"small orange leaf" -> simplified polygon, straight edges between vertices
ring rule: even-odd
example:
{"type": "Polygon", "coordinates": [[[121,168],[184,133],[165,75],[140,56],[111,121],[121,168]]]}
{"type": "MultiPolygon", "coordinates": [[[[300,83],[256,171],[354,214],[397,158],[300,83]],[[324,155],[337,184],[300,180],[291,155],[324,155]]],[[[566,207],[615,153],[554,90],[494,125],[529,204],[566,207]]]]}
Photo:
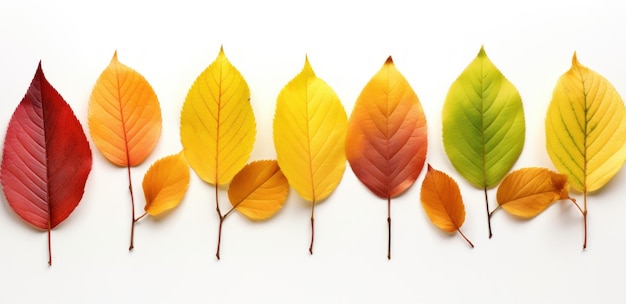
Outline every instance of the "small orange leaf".
{"type": "Polygon", "coordinates": [[[235,175],[229,187],[228,194],[232,206],[245,216],[252,220],[265,220],[271,217],[282,208],[287,196],[289,189],[288,181],[280,169],[276,160],[264,160],[253,162],[244,167],[240,172],[235,175]]]}
{"type": "Polygon", "coordinates": [[[515,171],[506,176],[500,185],[497,191],[497,200],[500,207],[509,213],[519,217],[528,219],[534,217],[549,207],[553,202],[564,199],[569,199],[567,177],[566,175],[557,173],[544,168],[524,168],[515,171]]]}
{"type": "Polygon", "coordinates": [[[149,168],[144,177],[142,184],[146,201],[145,211],[152,216],[160,215],[163,212],[178,206],[186,194],[190,180],[190,174],[189,167],[182,152],[177,154],[168,156],[158,160],[149,168]]]}
{"type": "Polygon", "coordinates": [[[421,203],[426,213],[435,226],[445,231],[450,232],[458,231],[471,247],[475,246],[464,236],[460,229],[465,219],[465,211],[464,206],[459,188],[456,182],[448,175],[440,171],[433,169],[429,163],[427,172],[421,188],[421,203]]]}

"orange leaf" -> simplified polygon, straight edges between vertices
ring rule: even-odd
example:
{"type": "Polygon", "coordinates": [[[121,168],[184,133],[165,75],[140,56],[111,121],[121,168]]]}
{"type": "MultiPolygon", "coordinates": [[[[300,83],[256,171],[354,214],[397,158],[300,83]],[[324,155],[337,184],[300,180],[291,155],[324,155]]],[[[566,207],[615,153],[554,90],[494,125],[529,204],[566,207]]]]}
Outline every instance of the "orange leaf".
{"type": "Polygon", "coordinates": [[[387,199],[388,208],[388,259],[390,259],[391,237],[391,231],[390,200],[407,190],[415,181],[423,168],[427,149],[427,134],[426,119],[421,105],[415,93],[408,82],[395,66],[390,56],[381,68],[364,87],[356,102],[348,123],[348,130],[346,138],[346,156],[354,173],[361,182],[377,196],[387,199]]]}
{"type": "Polygon", "coordinates": [[[244,167],[240,172],[236,174],[231,183],[228,190],[228,196],[233,207],[250,219],[255,220],[265,220],[271,217],[282,208],[287,196],[289,189],[289,185],[286,178],[283,174],[275,160],[262,160],[253,162],[244,167]]]}
{"type": "Polygon", "coordinates": [[[465,240],[473,247],[473,245],[463,234],[460,229],[464,222],[465,218],[465,211],[464,206],[459,188],[456,182],[451,177],[444,173],[434,169],[429,165],[421,190],[421,203],[426,213],[434,225],[443,230],[449,232],[453,232],[458,231],[465,240]]]}
{"type": "Polygon", "coordinates": [[[497,200],[500,207],[509,213],[522,218],[530,218],[534,217],[549,207],[553,202],[564,199],[569,199],[567,177],[566,175],[557,173],[544,168],[524,168],[515,171],[506,176],[500,185],[497,191],[497,200]]]}
{"type": "Polygon", "coordinates": [[[168,156],[157,160],[149,169],[144,176],[142,184],[146,201],[145,211],[152,216],[158,215],[168,210],[176,207],[180,204],[186,193],[190,182],[190,175],[189,168],[183,152],[177,154],[168,156]]]}
{"type": "Polygon", "coordinates": [[[161,134],[161,111],[156,94],[148,82],[136,71],[118,61],[116,51],[109,65],[102,73],[95,84],[89,103],[88,120],[91,136],[96,146],[106,159],[119,166],[135,166],[144,161],[154,148],[161,134]]]}
{"type": "Polygon", "coordinates": [[[369,82],[364,88],[357,100],[349,121],[346,145],[347,158],[354,173],[373,193],[382,198],[392,198],[402,193],[414,183],[423,167],[427,149],[427,138],[426,119],[422,108],[417,96],[405,78],[397,69],[390,56],[381,69],[369,82]]]}

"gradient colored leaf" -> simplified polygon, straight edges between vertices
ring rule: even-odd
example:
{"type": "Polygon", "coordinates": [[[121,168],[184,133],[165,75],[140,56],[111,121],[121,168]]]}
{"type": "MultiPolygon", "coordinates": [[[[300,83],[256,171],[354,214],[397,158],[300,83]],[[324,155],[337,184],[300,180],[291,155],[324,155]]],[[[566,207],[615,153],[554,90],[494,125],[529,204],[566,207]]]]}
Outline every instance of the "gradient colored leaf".
{"type": "Polygon", "coordinates": [[[498,208],[502,208],[509,213],[519,217],[528,219],[536,216],[558,200],[569,199],[567,177],[566,175],[557,173],[544,168],[524,168],[512,172],[504,178],[497,190],[497,196],[498,208]]]}
{"type": "Polygon", "coordinates": [[[134,70],[118,61],[117,52],[115,52],[111,61],[96,81],[90,98],[88,110],[88,121],[91,136],[96,146],[106,159],[118,166],[126,167],[129,183],[129,188],[131,199],[131,236],[129,250],[133,249],[135,215],[134,198],[130,168],[143,162],[153,150],[161,134],[162,124],[161,111],[157,97],[153,89],[143,76],[134,70]]]}
{"type": "MultiPolygon", "coordinates": [[[[366,85],[357,99],[349,121],[346,143],[346,150],[347,158],[353,171],[359,180],[377,196],[387,199],[388,207],[388,223],[389,237],[388,248],[390,248],[391,236],[390,199],[404,192],[415,182],[423,167],[427,150],[427,127],[424,112],[417,96],[404,76],[398,71],[390,56],[381,68],[366,85]]],[[[388,259],[391,256],[388,249],[388,259]]]]}
{"type": "Polygon", "coordinates": [[[316,76],[307,58],[302,71],[285,86],[278,95],[275,115],[273,124],[274,140],[278,164],[289,182],[290,186],[304,199],[312,202],[311,209],[311,226],[312,230],[311,243],[309,250],[312,254],[314,235],[314,212],[315,204],[328,197],[334,190],[341,180],[345,169],[345,141],[347,122],[347,115],[336,94],[329,85],[316,76]]]}
{"type": "Polygon", "coordinates": [[[427,172],[422,184],[420,201],[427,215],[433,224],[439,228],[447,232],[454,232],[458,231],[471,247],[475,247],[461,231],[460,228],[463,224],[465,219],[465,210],[459,187],[455,181],[449,176],[443,172],[433,169],[429,164],[427,172]]]}
{"type": "Polygon", "coordinates": [[[190,176],[189,167],[182,152],[177,154],[168,156],[157,160],[149,169],[145,175],[142,183],[146,204],[144,209],[146,213],[155,216],[178,206],[183,199],[187,191],[190,180],[190,176]]]}
{"type": "Polygon", "coordinates": [[[10,206],[22,219],[37,228],[48,232],[49,266],[52,262],[50,231],[66,219],[79,203],[83,195],[86,181],[92,166],[92,154],[82,127],[70,107],[46,79],[40,63],[26,94],[11,117],[5,138],[0,175],[3,191],[10,206]]]}
{"type": "Polygon", "coordinates": [[[623,165],[626,158],[626,109],[620,96],[610,82],[599,74],[580,64],[574,53],[570,70],[560,77],[554,90],[552,100],[547,111],[546,122],[546,146],[551,159],[558,171],[567,175],[569,182],[574,189],[583,192],[584,200],[582,209],[585,232],[583,247],[586,248],[587,204],[587,194],[604,186],[619,170],[623,165]]]}
{"type": "Polygon", "coordinates": [[[180,133],[184,154],[189,164],[199,177],[206,182],[215,185],[216,210],[220,220],[220,229],[218,233],[218,246],[216,256],[219,260],[219,251],[221,240],[221,229],[224,218],[219,207],[217,185],[229,184],[233,178],[245,165],[252,151],[256,134],[256,124],[250,101],[250,91],[245,80],[238,70],[227,60],[222,47],[217,57],[197,78],[188,93],[182,109],[180,133]]]}
{"type": "Polygon", "coordinates": [[[248,218],[252,220],[264,220],[268,219],[277,213],[282,207],[287,197],[289,186],[288,182],[275,160],[264,160],[250,163],[239,172],[233,179],[228,190],[228,196],[233,207],[248,218]]]}
{"type": "MultiPolygon", "coordinates": [[[[489,215],[489,207],[486,190],[497,185],[510,170],[519,157],[524,144],[525,132],[525,121],[521,98],[516,88],[504,76],[491,61],[482,47],[477,56],[450,87],[442,110],[443,140],[446,154],[457,171],[474,186],[484,190],[485,196],[486,210],[489,215]]],[[[489,237],[492,237],[490,221],[488,221],[489,231],[489,237]]]]}

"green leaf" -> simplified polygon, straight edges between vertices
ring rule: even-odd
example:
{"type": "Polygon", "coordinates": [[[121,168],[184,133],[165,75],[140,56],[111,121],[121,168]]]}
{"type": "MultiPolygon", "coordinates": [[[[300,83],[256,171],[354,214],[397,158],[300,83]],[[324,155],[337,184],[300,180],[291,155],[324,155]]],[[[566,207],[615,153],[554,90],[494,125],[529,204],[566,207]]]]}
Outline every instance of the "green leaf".
{"type": "Polygon", "coordinates": [[[443,107],[443,139],[445,150],[451,162],[458,172],[473,185],[479,188],[486,189],[496,186],[511,169],[518,158],[523,147],[525,134],[525,125],[523,109],[520,96],[516,88],[504,76],[488,58],[482,46],[479,54],[460,75],[450,88],[443,107]]]}

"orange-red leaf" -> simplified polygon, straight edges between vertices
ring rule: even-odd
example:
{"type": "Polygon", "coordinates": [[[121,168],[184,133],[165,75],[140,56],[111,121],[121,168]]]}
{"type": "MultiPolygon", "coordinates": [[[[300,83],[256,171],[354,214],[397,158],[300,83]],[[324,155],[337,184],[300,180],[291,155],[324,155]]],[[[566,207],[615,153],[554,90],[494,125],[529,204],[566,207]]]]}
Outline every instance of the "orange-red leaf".
{"type": "Polygon", "coordinates": [[[498,188],[497,193],[497,200],[500,207],[509,213],[524,218],[532,218],[547,209],[550,205],[556,201],[569,198],[568,190],[567,175],[554,172],[544,168],[524,168],[515,171],[506,176],[498,188]]]}
{"type": "Polygon", "coordinates": [[[427,148],[427,136],[426,119],[422,108],[417,96],[405,78],[397,69],[390,56],[383,66],[364,88],[356,102],[349,121],[346,143],[347,158],[353,171],[360,181],[379,197],[386,198],[394,197],[402,193],[414,183],[422,169],[425,160],[427,148]]]}
{"type": "Polygon", "coordinates": [[[118,61],[116,52],[108,67],[102,72],[93,89],[89,103],[88,116],[89,127],[91,136],[96,146],[106,159],[119,166],[135,166],[144,161],[154,148],[161,134],[161,111],[156,94],[144,77],[134,70],[118,61]]]}
{"type": "Polygon", "coordinates": [[[234,177],[228,189],[228,196],[233,207],[250,219],[255,220],[265,220],[271,217],[282,208],[287,196],[289,189],[289,185],[286,178],[279,167],[277,161],[273,160],[265,160],[252,162],[246,166],[238,173],[234,177]]]}

